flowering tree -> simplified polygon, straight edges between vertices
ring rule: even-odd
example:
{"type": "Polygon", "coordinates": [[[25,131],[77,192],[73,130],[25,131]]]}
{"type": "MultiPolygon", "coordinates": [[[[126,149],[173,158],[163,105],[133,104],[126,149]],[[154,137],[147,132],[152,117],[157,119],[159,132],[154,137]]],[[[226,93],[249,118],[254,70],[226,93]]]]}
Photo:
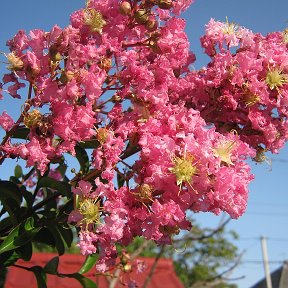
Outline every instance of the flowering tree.
{"type": "MultiPolygon", "coordinates": [[[[160,244],[171,244],[171,237],[183,230],[191,230],[191,223],[187,219],[187,212],[210,212],[218,214],[223,210],[235,219],[245,212],[249,183],[253,178],[246,160],[251,158],[259,162],[265,160],[265,151],[277,153],[288,138],[287,114],[288,86],[288,31],[276,32],[263,36],[229,22],[223,23],[211,19],[201,40],[205,52],[211,59],[207,67],[195,71],[192,66],[196,56],[189,50],[188,39],[184,31],[185,21],[178,16],[191,4],[192,0],[145,0],[139,1],[89,0],[84,8],[71,14],[71,24],[63,29],[55,25],[50,32],[35,29],[26,34],[22,29],[7,44],[10,50],[6,55],[9,71],[0,83],[1,99],[5,94],[21,99],[23,104],[16,122],[4,111],[0,117],[0,124],[6,132],[0,147],[0,164],[7,158],[23,158],[30,170],[24,174],[20,166],[16,166],[14,175],[9,180],[0,182],[3,219],[0,223],[1,242],[0,249],[2,263],[7,266],[19,259],[30,259],[33,241],[55,246],[60,256],[73,240],[72,226],[78,228],[81,253],[87,255],[98,254],[96,270],[104,272],[115,264],[117,256],[116,244],[126,247],[137,235],[160,244]],[[71,179],[67,174],[67,153],[79,160],[80,168],[71,179]],[[20,97],[19,88],[27,92],[27,98],[20,97]]],[[[51,271],[52,263],[47,270],[30,269],[40,280],[42,273],[51,271]]],[[[86,285],[81,274],[74,277],[86,285]]]]}

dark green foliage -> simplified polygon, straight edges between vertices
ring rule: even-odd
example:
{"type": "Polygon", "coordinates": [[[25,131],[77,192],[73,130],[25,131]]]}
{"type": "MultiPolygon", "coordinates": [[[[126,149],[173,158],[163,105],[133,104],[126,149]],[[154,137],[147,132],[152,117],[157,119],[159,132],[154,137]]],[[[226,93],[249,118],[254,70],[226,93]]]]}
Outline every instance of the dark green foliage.
{"type": "MultiPolygon", "coordinates": [[[[10,177],[9,181],[0,181],[0,200],[1,206],[0,217],[0,271],[7,271],[6,267],[16,264],[18,259],[22,259],[28,261],[31,259],[32,253],[40,247],[47,251],[57,251],[60,256],[72,245],[74,236],[70,226],[67,223],[67,218],[73,207],[73,197],[69,180],[65,175],[67,167],[63,161],[56,167],[66,181],[59,181],[48,176],[48,172],[42,177],[36,174],[33,167],[26,175],[18,164],[14,170],[14,176],[10,177]],[[23,183],[30,177],[37,177],[36,181],[37,185],[29,191],[23,183]],[[58,199],[61,194],[61,200],[58,199]]],[[[39,287],[46,287],[46,274],[51,274],[58,275],[58,256],[49,262],[45,267],[34,266],[29,268],[21,268],[31,271],[35,276],[39,287]]],[[[83,287],[95,287],[83,276],[77,273],[60,277],[70,277],[74,278],[81,283],[83,287]]],[[[5,276],[3,272],[1,276],[2,283],[5,276]]]]}

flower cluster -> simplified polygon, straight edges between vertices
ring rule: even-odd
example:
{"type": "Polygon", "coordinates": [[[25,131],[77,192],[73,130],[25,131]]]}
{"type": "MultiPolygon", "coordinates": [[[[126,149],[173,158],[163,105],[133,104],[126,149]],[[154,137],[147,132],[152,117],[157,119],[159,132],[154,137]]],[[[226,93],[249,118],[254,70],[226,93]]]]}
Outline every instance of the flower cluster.
{"type": "Polygon", "coordinates": [[[194,54],[189,51],[189,41],[184,31],[185,21],[176,17],[191,4],[192,0],[151,0],[147,1],[89,0],[85,8],[71,14],[71,24],[63,29],[55,25],[50,32],[35,29],[28,34],[21,30],[7,44],[11,51],[7,56],[9,74],[4,75],[0,93],[9,93],[12,97],[19,98],[18,90],[28,83],[28,96],[23,103],[20,118],[15,122],[5,111],[0,117],[0,124],[7,133],[0,147],[0,159],[20,157],[26,161],[28,167],[34,166],[43,175],[52,163],[57,163],[66,152],[77,157],[77,149],[86,149],[85,143],[92,143],[88,170],[78,173],[71,183],[75,201],[74,209],[67,220],[80,228],[79,245],[83,254],[99,253],[98,270],[104,271],[115,262],[117,255],[115,244],[127,245],[138,235],[159,243],[171,243],[171,237],[182,229],[190,230],[191,224],[186,218],[187,211],[219,213],[224,210],[233,218],[237,218],[245,212],[248,194],[248,184],[254,178],[245,159],[257,157],[257,153],[266,150],[277,152],[287,139],[288,59],[287,34],[278,32],[263,36],[231,23],[222,23],[211,20],[201,41],[206,53],[212,58],[208,66],[198,71],[191,71],[190,66],[195,60],[194,54]],[[29,132],[26,141],[17,143],[10,140],[17,128],[25,128],[29,132]]]}
{"type": "Polygon", "coordinates": [[[207,54],[211,57],[211,61],[206,68],[190,73],[186,80],[191,83],[190,90],[190,95],[185,99],[189,102],[188,106],[198,110],[207,123],[213,123],[219,132],[225,133],[234,129],[241,139],[259,152],[268,151],[277,152],[284,144],[288,136],[287,132],[288,74],[288,57],[287,32],[277,32],[271,33],[266,36],[255,34],[248,30],[231,23],[225,23],[217,22],[211,19],[206,28],[206,35],[201,38],[201,43],[207,54]]]}

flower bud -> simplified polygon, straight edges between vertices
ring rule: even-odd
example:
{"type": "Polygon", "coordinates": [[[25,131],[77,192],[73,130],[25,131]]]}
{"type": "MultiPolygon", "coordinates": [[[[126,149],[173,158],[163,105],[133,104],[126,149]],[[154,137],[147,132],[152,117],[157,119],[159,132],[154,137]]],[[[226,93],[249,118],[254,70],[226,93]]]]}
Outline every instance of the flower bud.
{"type": "Polygon", "coordinates": [[[52,56],[51,54],[51,59],[53,62],[57,62],[61,61],[62,57],[61,53],[59,52],[58,52],[52,56]]]}
{"type": "Polygon", "coordinates": [[[140,10],[137,10],[134,16],[135,19],[137,23],[142,24],[146,24],[149,19],[149,14],[147,10],[143,9],[138,9],[140,10]]]}
{"type": "Polygon", "coordinates": [[[120,257],[121,264],[124,266],[129,263],[131,257],[130,256],[126,251],[122,251],[122,253],[120,257]]]}
{"type": "Polygon", "coordinates": [[[156,30],[158,25],[157,26],[157,21],[153,19],[149,19],[146,24],[146,26],[147,30],[151,32],[156,30]]]}
{"type": "Polygon", "coordinates": [[[115,103],[123,101],[122,100],[122,99],[119,95],[115,94],[113,97],[112,102],[115,103]]]}
{"type": "Polygon", "coordinates": [[[171,8],[172,8],[173,4],[172,0],[159,0],[158,3],[159,8],[167,10],[171,8]]]}
{"type": "Polygon", "coordinates": [[[150,46],[153,52],[157,54],[162,54],[162,51],[158,45],[156,41],[150,41],[150,46]]]}
{"type": "Polygon", "coordinates": [[[74,75],[74,72],[70,71],[67,71],[63,70],[61,74],[60,79],[59,79],[62,84],[66,84],[73,79],[74,75]]]}
{"type": "Polygon", "coordinates": [[[119,9],[121,14],[124,15],[130,15],[131,13],[131,6],[129,2],[125,1],[124,1],[120,4],[120,8],[119,9]]]}

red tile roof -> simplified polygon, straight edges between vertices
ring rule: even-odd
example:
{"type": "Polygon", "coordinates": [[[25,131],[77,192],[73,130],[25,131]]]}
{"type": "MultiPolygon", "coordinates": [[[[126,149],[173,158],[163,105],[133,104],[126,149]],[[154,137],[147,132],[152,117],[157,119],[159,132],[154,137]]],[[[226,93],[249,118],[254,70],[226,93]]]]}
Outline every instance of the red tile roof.
{"type": "MultiPolygon", "coordinates": [[[[150,282],[147,288],[184,288],[174,271],[172,259],[163,259],[163,258],[158,261],[150,282]]],[[[10,267],[7,276],[4,288],[37,288],[37,285],[35,277],[33,273],[16,267],[10,267]]],[[[134,264],[132,267],[132,271],[129,273],[125,273],[121,272],[118,283],[116,286],[118,288],[126,286],[130,281],[134,280],[139,288],[143,287],[145,281],[155,260],[152,258],[138,258],[145,262],[146,269],[141,273],[137,273],[134,264]]],[[[83,255],[67,254],[60,257],[58,272],[67,274],[77,272],[80,268],[85,259],[83,255]]],[[[82,287],[77,280],[70,278],[62,278],[52,275],[48,275],[47,280],[47,288],[78,288],[82,287]]],[[[16,261],[18,265],[29,267],[37,265],[43,267],[49,260],[58,255],[50,253],[35,253],[30,261],[26,262],[22,260],[16,261]]],[[[85,276],[96,282],[99,288],[108,288],[109,286],[108,280],[103,276],[95,276],[95,270],[91,269],[85,276]]]]}

